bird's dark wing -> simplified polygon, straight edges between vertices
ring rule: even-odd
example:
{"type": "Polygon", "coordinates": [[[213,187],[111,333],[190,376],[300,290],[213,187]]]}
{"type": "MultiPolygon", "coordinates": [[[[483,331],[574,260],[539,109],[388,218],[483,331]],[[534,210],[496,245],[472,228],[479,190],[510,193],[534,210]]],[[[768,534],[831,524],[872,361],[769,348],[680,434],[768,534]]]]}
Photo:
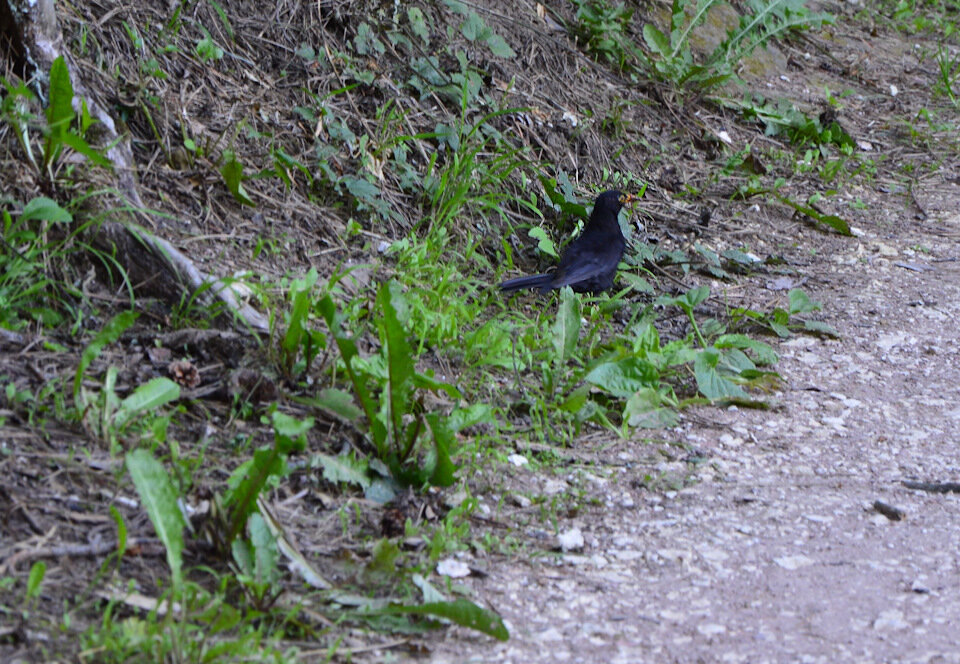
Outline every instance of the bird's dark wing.
{"type": "Polygon", "coordinates": [[[503,291],[512,291],[527,288],[549,288],[550,283],[553,278],[553,274],[540,274],[516,278],[502,282],[498,287],[503,291]]]}
{"type": "Polygon", "coordinates": [[[614,256],[595,254],[580,254],[568,265],[559,267],[552,276],[549,287],[558,289],[568,285],[573,285],[595,279],[616,269],[618,258],[614,256]]]}

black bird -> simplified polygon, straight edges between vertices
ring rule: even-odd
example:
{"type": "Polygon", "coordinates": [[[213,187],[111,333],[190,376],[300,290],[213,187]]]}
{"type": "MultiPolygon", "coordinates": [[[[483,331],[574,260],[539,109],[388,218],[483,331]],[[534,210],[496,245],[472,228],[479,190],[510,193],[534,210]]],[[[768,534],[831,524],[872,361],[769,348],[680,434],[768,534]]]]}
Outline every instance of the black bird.
{"type": "Polygon", "coordinates": [[[574,291],[596,293],[609,289],[613,286],[618,264],[625,249],[626,243],[618,222],[618,215],[623,205],[635,200],[635,196],[610,189],[598,196],[589,219],[581,234],[566,249],[556,269],[551,272],[507,280],[499,285],[501,291],[511,291],[527,288],[539,288],[542,293],[569,285],[574,291]]]}

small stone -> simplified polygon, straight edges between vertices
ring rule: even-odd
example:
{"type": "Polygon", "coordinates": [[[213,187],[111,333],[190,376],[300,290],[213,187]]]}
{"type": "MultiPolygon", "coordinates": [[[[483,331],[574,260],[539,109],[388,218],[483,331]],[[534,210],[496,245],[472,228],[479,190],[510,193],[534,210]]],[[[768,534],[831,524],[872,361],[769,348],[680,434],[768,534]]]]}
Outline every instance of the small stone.
{"type": "Polygon", "coordinates": [[[881,613],[879,617],[874,622],[872,627],[876,630],[900,630],[908,628],[909,624],[904,620],[902,611],[891,609],[881,613]]]}
{"type": "Polygon", "coordinates": [[[468,565],[461,561],[452,558],[448,558],[440,561],[437,566],[437,573],[443,576],[447,576],[453,578],[462,578],[470,575],[470,570],[468,565]]]}
{"type": "Polygon", "coordinates": [[[791,571],[815,564],[814,560],[803,555],[796,555],[794,556],[786,556],[773,559],[778,566],[791,571]]]}
{"type": "Polygon", "coordinates": [[[708,623],[699,625],[698,624],[697,631],[705,636],[711,636],[726,633],[726,628],[724,625],[708,623]]]}
{"type": "Polygon", "coordinates": [[[558,540],[561,550],[565,552],[583,550],[585,542],[581,529],[575,527],[564,532],[558,535],[558,540]]]}

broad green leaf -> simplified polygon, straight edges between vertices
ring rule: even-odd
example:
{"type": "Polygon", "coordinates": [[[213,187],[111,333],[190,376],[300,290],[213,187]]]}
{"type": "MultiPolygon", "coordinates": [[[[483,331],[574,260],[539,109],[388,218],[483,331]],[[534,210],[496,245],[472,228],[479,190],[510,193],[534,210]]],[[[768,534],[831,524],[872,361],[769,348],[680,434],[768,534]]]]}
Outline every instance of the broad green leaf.
{"type": "Polygon", "coordinates": [[[633,347],[634,351],[643,355],[653,353],[658,353],[661,351],[659,334],[656,328],[653,324],[648,322],[631,330],[634,335],[633,347]]]}
{"type": "Polygon", "coordinates": [[[363,414],[362,410],[355,405],[353,397],[350,393],[336,388],[324,388],[318,392],[316,396],[310,397],[295,397],[294,400],[304,405],[319,409],[328,414],[348,422],[357,422],[363,414]]]}
{"type": "Polygon", "coordinates": [[[663,406],[661,396],[655,388],[649,387],[644,387],[635,392],[627,401],[624,407],[623,414],[624,419],[630,427],[641,428],[662,428],[675,426],[678,421],[678,414],[676,410],[663,406]]]}
{"type": "Polygon", "coordinates": [[[138,449],[126,454],[126,466],[158,537],[165,546],[167,559],[171,572],[175,593],[179,594],[182,582],[182,562],[184,518],[177,502],[178,496],[171,480],[162,464],[158,461],[146,449],[138,449]]]}
{"type": "Polygon", "coordinates": [[[46,197],[40,196],[32,199],[25,205],[20,217],[21,222],[32,220],[38,220],[56,223],[68,222],[72,222],[72,215],[53,200],[46,197]]]}
{"type": "Polygon", "coordinates": [[[461,31],[465,39],[470,42],[474,41],[484,33],[482,32],[488,28],[476,12],[470,11],[466,19],[461,26],[461,31]]]}
{"type": "Polygon", "coordinates": [[[538,226],[533,226],[528,232],[528,236],[538,241],[538,250],[543,253],[547,254],[554,257],[559,257],[554,242],[549,237],[544,229],[538,226]]]}
{"type": "Polygon", "coordinates": [[[692,289],[682,295],[674,297],[664,296],[658,297],[655,304],[665,306],[676,306],[680,308],[685,312],[689,314],[698,305],[705,301],[709,296],[709,287],[705,286],[699,286],[692,289]]]}
{"type": "Polygon", "coordinates": [[[405,429],[403,419],[412,409],[411,395],[413,387],[414,367],[413,354],[406,338],[406,332],[398,321],[396,310],[393,303],[393,292],[388,282],[382,285],[377,295],[377,307],[380,312],[380,336],[388,372],[386,389],[388,393],[389,419],[395,441],[399,441],[405,429]]]}
{"type": "Polygon", "coordinates": [[[491,611],[484,609],[465,599],[458,599],[451,602],[435,602],[412,606],[393,605],[389,607],[388,611],[393,613],[427,615],[437,616],[451,621],[458,625],[472,629],[491,636],[501,641],[509,640],[509,633],[499,616],[491,611]]]}
{"type": "Polygon", "coordinates": [[[62,138],[63,143],[86,157],[92,162],[102,167],[113,170],[113,163],[99,151],[91,146],[80,136],[71,132],[67,132],[62,138]]]}
{"type": "Polygon", "coordinates": [[[739,250],[733,249],[729,249],[722,253],[723,258],[727,259],[741,265],[748,266],[755,266],[761,263],[757,258],[739,250]]]}
{"type": "Polygon", "coordinates": [[[280,435],[292,438],[297,438],[307,433],[312,427],[314,422],[312,418],[307,418],[299,420],[283,413],[277,411],[272,414],[272,425],[276,433],[280,435]]]}
{"type": "Polygon", "coordinates": [[[354,368],[353,360],[359,356],[355,341],[349,337],[343,327],[342,320],[337,311],[331,296],[327,294],[319,301],[317,306],[325,320],[337,346],[354,390],[368,419],[376,446],[380,448],[385,442],[386,433],[380,425],[376,423],[377,408],[367,387],[363,377],[358,375],[354,368]]]}
{"type": "Polygon", "coordinates": [[[735,348],[751,350],[756,358],[756,364],[761,365],[767,365],[774,364],[778,361],[778,357],[776,353],[769,344],[751,338],[742,334],[726,334],[717,338],[714,344],[716,348],[735,348]]]}
{"type": "Polygon", "coordinates": [[[452,11],[459,14],[463,15],[467,15],[469,11],[465,3],[460,0],[444,0],[444,4],[452,11]]]}
{"type": "Polygon", "coordinates": [[[652,363],[637,357],[630,357],[620,360],[601,364],[595,367],[586,375],[585,380],[599,387],[614,396],[621,398],[628,398],[643,387],[656,387],[659,383],[659,373],[652,363]]]}
{"type": "Polygon", "coordinates": [[[419,373],[415,373],[413,379],[414,386],[420,389],[425,389],[437,392],[443,392],[452,399],[458,400],[462,398],[462,394],[457,387],[428,375],[419,373]]]}
{"type": "Polygon", "coordinates": [[[50,70],[49,103],[46,110],[46,116],[51,140],[58,144],[62,142],[76,114],[72,108],[73,90],[68,69],[63,56],[59,56],[53,61],[50,70]]]}
{"type": "Polygon", "coordinates": [[[721,375],[718,369],[721,359],[721,354],[718,350],[705,349],[697,354],[694,364],[694,373],[699,391],[707,398],[713,400],[735,398],[750,399],[744,390],[727,378],[721,375]]]}
{"type": "Polygon", "coordinates": [[[516,57],[516,53],[513,50],[501,36],[497,34],[492,34],[487,38],[486,42],[491,51],[494,56],[502,58],[512,58],[516,57]]]}
{"type": "Polygon", "coordinates": [[[304,333],[304,325],[307,319],[311,303],[311,294],[318,277],[316,269],[312,267],[304,277],[293,280],[290,286],[291,299],[293,304],[289,316],[289,324],[281,342],[282,349],[288,358],[294,358],[299,351],[304,333]]]}
{"type": "Polygon", "coordinates": [[[576,413],[580,411],[586,404],[590,391],[589,385],[581,385],[570,393],[563,401],[558,404],[558,407],[565,412],[576,413]]]}
{"type": "Polygon", "coordinates": [[[810,332],[822,334],[835,338],[841,338],[839,333],[832,325],[818,321],[812,321],[808,320],[804,322],[804,329],[810,332]]]}
{"type": "Polygon", "coordinates": [[[821,303],[811,300],[803,290],[799,289],[793,289],[788,293],[789,303],[789,315],[808,313],[822,309],[821,303]]]}
{"type": "Polygon", "coordinates": [[[357,198],[366,201],[374,200],[380,197],[381,193],[379,187],[363,178],[348,176],[342,179],[348,191],[357,198]]]}
{"type": "Polygon", "coordinates": [[[31,567],[28,576],[25,598],[29,600],[38,596],[41,588],[41,585],[45,576],[46,568],[46,563],[41,560],[34,563],[31,567]]]}
{"type": "Polygon", "coordinates": [[[253,578],[255,571],[253,546],[246,540],[238,538],[233,540],[231,547],[231,551],[233,558],[239,569],[241,574],[253,578]]]}
{"type": "Polygon", "coordinates": [[[809,205],[802,205],[784,196],[774,193],[773,195],[781,202],[822,224],[832,228],[842,234],[848,236],[852,236],[849,224],[841,218],[835,215],[826,215],[821,213],[809,205]]]}
{"type": "Polygon", "coordinates": [[[447,419],[447,424],[452,431],[456,433],[465,428],[485,423],[493,424],[497,421],[493,409],[490,405],[482,403],[476,403],[464,408],[454,408],[447,419]]]}
{"type": "Polygon", "coordinates": [[[442,602],[447,601],[443,594],[431,584],[420,574],[413,574],[411,579],[414,585],[422,590],[424,604],[425,603],[442,602]]]}
{"type": "Polygon", "coordinates": [[[224,495],[223,503],[228,512],[230,525],[226,540],[232,543],[245,525],[249,516],[256,508],[256,503],[262,489],[272,476],[284,476],[287,471],[286,458],[271,448],[263,448],[255,451],[252,459],[248,460],[237,467],[228,479],[228,488],[224,495]]]}
{"type": "Polygon", "coordinates": [[[556,354],[557,364],[564,364],[574,353],[579,339],[580,323],[580,301],[569,286],[564,286],[560,292],[560,301],[556,318],[553,328],[553,343],[556,354]]]}
{"type": "Polygon", "coordinates": [[[407,9],[407,14],[413,33],[420,38],[424,45],[429,44],[429,40],[430,34],[422,10],[416,7],[411,7],[407,9]]]}
{"type": "Polygon", "coordinates": [[[642,31],[644,39],[648,46],[662,58],[667,58],[671,56],[671,49],[669,40],[661,31],[651,24],[645,24],[642,31]]]}
{"type": "Polygon", "coordinates": [[[770,327],[777,336],[781,338],[787,338],[791,336],[791,332],[787,326],[777,321],[771,320],[769,323],[770,327]]]}
{"type": "Polygon", "coordinates": [[[561,171],[557,180],[540,176],[539,179],[550,202],[562,212],[580,218],[587,218],[587,211],[586,207],[578,202],[573,192],[573,188],[566,173],[561,171]],[[560,188],[558,191],[558,179],[560,188]]]}
{"type": "Polygon", "coordinates": [[[651,284],[645,279],[629,271],[624,271],[619,273],[622,280],[623,280],[634,290],[641,293],[654,293],[655,290],[651,284]]]}
{"type": "Polygon", "coordinates": [[[450,455],[455,439],[454,435],[447,424],[446,419],[437,413],[428,413],[425,417],[434,439],[434,446],[432,464],[432,472],[429,480],[432,485],[446,487],[454,484],[457,467],[451,460],[450,455]]]}
{"type": "Polygon", "coordinates": [[[228,189],[233,196],[235,200],[244,205],[255,207],[254,203],[247,194],[242,184],[242,176],[243,168],[233,152],[227,151],[224,154],[224,162],[220,169],[220,172],[228,189]]]}
{"type": "Polygon", "coordinates": [[[166,404],[179,399],[180,395],[180,386],[166,377],[157,377],[140,386],[131,394],[120,402],[115,421],[117,428],[122,428],[128,423],[143,413],[157,410],[166,404]]]}
{"type": "Polygon", "coordinates": [[[277,541],[262,517],[258,512],[254,512],[250,517],[247,525],[255,558],[254,575],[257,582],[265,584],[273,584],[279,579],[279,570],[277,569],[278,553],[277,541]]]}

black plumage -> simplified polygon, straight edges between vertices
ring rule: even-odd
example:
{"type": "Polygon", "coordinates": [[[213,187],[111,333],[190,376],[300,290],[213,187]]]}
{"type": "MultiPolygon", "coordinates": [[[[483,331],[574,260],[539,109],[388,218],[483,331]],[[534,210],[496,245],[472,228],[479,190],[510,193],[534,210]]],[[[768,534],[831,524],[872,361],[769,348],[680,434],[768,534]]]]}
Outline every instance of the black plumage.
{"type": "Polygon", "coordinates": [[[499,286],[502,291],[511,291],[527,288],[539,288],[542,293],[569,285],[574,291],[596,293],[610,289],[613,285],[618,264],[627,245],[618,221],[618,215],[623,205],[635,200],[634,196],[611,189],[598,196],[589,219],[582,232],[565,250],[556,269],[547,273],[516,278],[505,281],[499,286]]]}

